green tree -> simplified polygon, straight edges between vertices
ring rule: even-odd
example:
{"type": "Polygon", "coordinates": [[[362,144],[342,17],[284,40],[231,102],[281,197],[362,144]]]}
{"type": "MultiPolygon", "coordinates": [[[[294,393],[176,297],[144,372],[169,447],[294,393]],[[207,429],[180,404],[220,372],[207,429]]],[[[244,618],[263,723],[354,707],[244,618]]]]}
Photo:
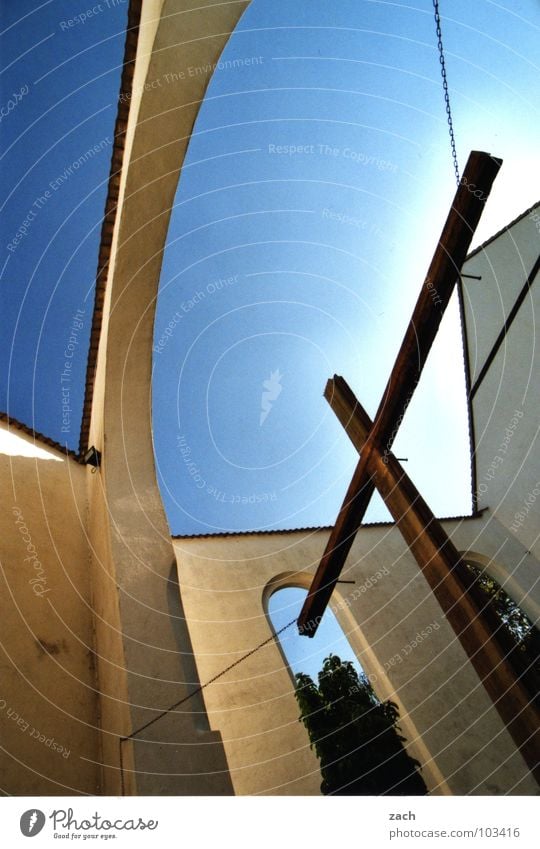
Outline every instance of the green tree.
{"type": "Polygon", "coordinates": [[[536,626],[506,592],[503,587],[486,572],[481,570],[475,565],[467,563],[467,568],[474,581],[468,589],[491,626],[508,663],[513,667],[514,672],[528,692],[532,700],[540,709],[540,632],[536,626]]]}
{"type": "Polygon", "coordinates": [[[317,684],[305,673],[297,673],[295,693],[300,709],[300,720],[307,729],[311,743],[320,761],[322,779],[321,790],[324,795],[423,795],[428,792],[418,769],[419,763],[408,755],[403,745],[404,738],[399,733],[397,705],[390,701],[380,703],[365,676],[359,676],[350,662],[343,662],[334,654],[325,659],[317,684]]]}

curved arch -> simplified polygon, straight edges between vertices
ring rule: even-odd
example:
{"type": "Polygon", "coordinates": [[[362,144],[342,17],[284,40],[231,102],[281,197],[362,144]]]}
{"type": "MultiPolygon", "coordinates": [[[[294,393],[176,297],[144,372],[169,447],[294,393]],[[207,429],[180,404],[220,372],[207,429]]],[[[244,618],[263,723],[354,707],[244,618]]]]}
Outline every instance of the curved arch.
{"type": "Polygon", "coordinates": [[[462,558],[483,572],[487,572],[504,590],[513,601],[520,607],[533,623],[540,621],[540,606],[531,595],[524,588],[516,576],[498,561],[491,557],[472,550],[459,551],[462,558]]]}
{"type": "Polygon", "coordinates": [[[271,596],[279,590],[288,587],[297,587],[308,590],[313,580],[313,576],[309,573],[305,572],[298,572],[286,571],[273,576],[267,583],[263,589],[262,596],[263,607],[268,617],[268,604],[271,596]]]}
{"type": "MultiPolygon", "coordinates": [[[[385,671],[377,656],[367,641],[359,625],[342,595],[338,590],[334,590],[330,606],[353,652],[381,701],[391,700],[397,704],[400,715],[400,725],[404,733],[410,753],[423,765],[423,776],[429,791],[437,795],[451,795],[450,788],[428,749],[400,697],[391,686],[385,671]]],[[[271,632],[275,634],[275,630],[269,611],[269,600],[274,593],[288,587],[297,587],[308,590],[311,585],[313,576],[307,572],[284,571],[273,576],[263,588],[261,599],[263,607],[271,632]]],[[[295,680],[279,638],[275,641],[294,686],[295,680]]]]}
{"type": "Polygon", "coordinates": [[[275,635],[275,643],[280,653],[284,665],[291,679],[291,682],[294,688],[295,682],[295,677],[283,648],[282,643],[277,634],[270,614],[269,607],[270,598],[277,592],[288,587],[294,587],[308,590],[312,582],[312,576],[306,572],[282,572],[272,577],[263,588],[261,601],[270,632],[275,635]]]}
{"type": "MultiPolygon", "coordinates": [[[[185,0],[147,0],[143,8],[126,139],[126,149],[119,189],[118,212],[112,237],[102,333],[99,345],[89,442],[103,451],[101,474],[89,477],[89,530],[93,554],[95,597],[97,614],[96,635],[104,734],[105,792],[119,793],[117,735],[130,735],[189,690],[190,681],[168,613],[169,572],[174,553],[157,484],[153,456],[150,399],[153,323],[161,263],[171,210],[191,131],[213,69],[248,0],[219,4],[204,0],[194,5],[185,0]],[[191,66],[198,66],[202,72],[177,82],[166,80],[166,75],[191,66]]],[[[192,716],[188,712],[164,715],[143,737],[130,742],[135,767],[129,778],[128,793],[211,794],[233,792],[218,733],[199,734],[192,716]],[[178,746],[158,746],[161,733],[167,741],[177,740],[184,766],[178,771],[178,746]]]]}

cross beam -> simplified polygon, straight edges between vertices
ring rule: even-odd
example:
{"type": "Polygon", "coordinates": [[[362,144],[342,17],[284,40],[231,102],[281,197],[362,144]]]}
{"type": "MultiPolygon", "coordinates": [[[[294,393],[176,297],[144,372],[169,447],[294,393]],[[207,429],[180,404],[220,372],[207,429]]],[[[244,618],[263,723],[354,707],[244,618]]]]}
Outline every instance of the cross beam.
{"type": "Polygon", "coordinates": [[[412,316],[374,421],[364,445],[360,459],[298,620],[299,632],[312,637],[327,605],[375,489],[374,475],[382,472],[383,458],[387,460],[395,436],[421,374],[469,248],[474,232],[502,161],[486,153],[472,150],[412,316]]]}
{"type": "MultiPolygon", "coordinates": [[[[501,623],[490,606],[481,597],[474,579],[449,537],[393,454],[389,453],[384,462],[378,453],[374,452],[368,465],[370,472],[376,480],[378,489],[441,607],[525,760],[539,783],[540,717],[524,683],[520,682],[507,658],[513,647],[507,644],[501,623]]],[[[362,450],[372,425],[369,417],[342,377],[336,376],[327,383],[324,395],[358,451],[362,450]]]]}

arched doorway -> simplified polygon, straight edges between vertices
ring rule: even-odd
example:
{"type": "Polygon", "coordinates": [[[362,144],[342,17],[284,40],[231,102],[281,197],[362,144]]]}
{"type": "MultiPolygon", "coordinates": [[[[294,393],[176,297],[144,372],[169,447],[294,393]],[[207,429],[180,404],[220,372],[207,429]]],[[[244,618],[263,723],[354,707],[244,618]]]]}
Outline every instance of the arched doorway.
{"type": "Polygon", "coordinates": [[[268,613],[281,642],[280,646],[290,670],[294,674],[295,694],[302,720],[319,760],[322,778],[321,792],[326,795],[426,795],[427,788],[419,771],[420,763],[410,757],[403,744],[405,740],[398,726],[399,713],[397,705],[390,700],[381,701],[356,656],[332,610],[328,610],[314,638],[308,640],[288,625],[299,613],[307,591],[298,586],[282,586],[268,598],[268,613]]]}
{"type": "Polygon", "coordinates": [[[464,556],[472,581],[469,591],[488,620],[505,654],[506,659],[529,694],[531,699],[540,705],[540,632],[535,624],[506,589],[506,584],[512,585],[511,576],[497,564],[471,552],[465,552],[464,556]]]}

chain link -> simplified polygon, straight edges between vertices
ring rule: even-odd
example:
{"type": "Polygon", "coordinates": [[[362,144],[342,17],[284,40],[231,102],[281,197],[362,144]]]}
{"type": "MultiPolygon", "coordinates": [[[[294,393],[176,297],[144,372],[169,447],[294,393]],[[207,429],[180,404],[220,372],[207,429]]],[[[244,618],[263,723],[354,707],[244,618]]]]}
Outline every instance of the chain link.
{"type": "Polygon", "coordinates": [[[225,668],[220,672],[177,702],[165,710],[128,736],[119,739],[123,742],[133,738],[151,725],[177,708],[207,687],[269,643],[294,624],[297,620],[296,616],[295,618],[254,648],[225,668]]]}
{"type": "Polygon", "coordinates": [[[449,93],[442,37],[441,23],[438,0],[433,0],[434,11],[440,63],[443,86],[445,105],[448,123],[453,165],[458,187],[460,184],[460,175],[456,149],[449,93]]]}

